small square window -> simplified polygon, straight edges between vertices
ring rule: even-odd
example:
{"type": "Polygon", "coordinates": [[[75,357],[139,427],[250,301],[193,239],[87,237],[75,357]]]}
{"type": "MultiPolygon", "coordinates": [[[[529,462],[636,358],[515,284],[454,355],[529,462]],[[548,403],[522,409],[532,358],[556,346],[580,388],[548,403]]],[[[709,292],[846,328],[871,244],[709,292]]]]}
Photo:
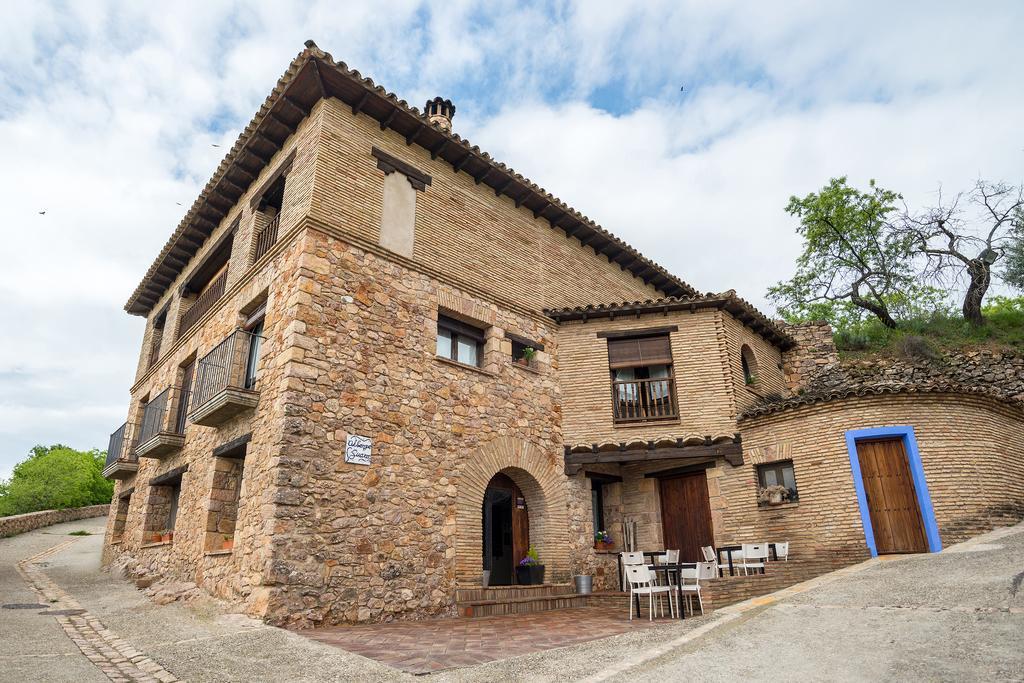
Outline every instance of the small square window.
{"type": "Polygon", "coordinates": [[[778,496],[772,494],[781,493],[782,502],[792,502],[798,500],[798,493],[795,481],[794,467],[792,461],[780,461],[756,466],[758,484],[758,502],[762,505],[769,505],[778,500],[778,496]],[[782,487],[783,491],[774,487],[782,487]]]}
{"type": "Polygon", "coordinates": [[[437,355],[460,363],[479,367],[482,361],[484,341],[484,330],[443,315],[439,315],[437,326],[437,355]]]}

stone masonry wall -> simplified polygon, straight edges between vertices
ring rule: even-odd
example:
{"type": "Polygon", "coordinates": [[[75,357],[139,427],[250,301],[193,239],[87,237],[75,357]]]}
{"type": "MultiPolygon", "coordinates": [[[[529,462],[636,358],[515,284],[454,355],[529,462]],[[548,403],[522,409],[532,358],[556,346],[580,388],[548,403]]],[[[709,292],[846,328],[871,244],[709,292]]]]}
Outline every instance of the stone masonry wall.
{"type": "MultiPolygon", "coordinates": [[[[527,485],[537,482],[537,499],[562,496],[560,406],[556,369],[550,361],[556,345],[553,323],[520,315],[312,229],[303,235],[297,273],[300,296],[290,311],[293,329],[286,370],[287,388],[280,400],[285,416],[285,444],[277,463],[281,487],[275,498],[272,576],[275,588],[268,616],[275,623],[303,626],[344,621],[372,621],[453,613],[459,536],[471,522],[457,516],[465,471],[498,439],[517,443],[504,463],[520,463],[512,473],[527,485]],[[439,308],[488,328],[484,368],[466,367],[435,357],[436,317],[439,308]],[[511,345],[500,340],[506,330],[546,345],[531,369],[511,363],[511,345]],[[344,463],[345,440],[351,433],[373,439],[371,466],[344,463]],[[537,453],[531,466],[514,454],[524,448],[537,453]]],[[[539,546],[540,558],[557,566],[563,548],[539,546]]],[[[480,538],[468,541],[479,558],[480,538]]],[[[553,520],[565,529],[570,520],[553,520]]],[[[469,514],[478,519],[480,505],[469,514]]]]}
{"type": "Polygon", "coordinates": [[[761,540],[791,540],[793,553],[850,553],[852,557],[867,551],[855,492],[845,437],[847,430],[889,426],[913,426],[942,541],[945,546],[1024,517],[1024,424],[1020,411],[983,396],[949,394],[910,394],[851,398],[802,407],[742,421],[746,465],[738,469],[723,465],[719,481],[726,505],[721,543],[761,540]],[[792,459],[800,500],[777,507],[757,507],[755,466],[760,462],[792,459]]]}
{"type": "Polygon", "coordinates": [[[0,538],[16,535],[51,525],[88,518],[105,516],[109,513],[110,504],[55,510],[47,510],[10,516],[0,517],[0,538]]]}
{"type": "Polygon", "coordinates": [[[808,388],[812,383],[813,378],[839,364],[839,356],[833,340],[832,328],[825,322],[810,322],[796,325],[789,325],[782,323],[783,329],[795,340],[795,346],[783,354],[783,369],[789,391],[795,393],[808,388]]]}

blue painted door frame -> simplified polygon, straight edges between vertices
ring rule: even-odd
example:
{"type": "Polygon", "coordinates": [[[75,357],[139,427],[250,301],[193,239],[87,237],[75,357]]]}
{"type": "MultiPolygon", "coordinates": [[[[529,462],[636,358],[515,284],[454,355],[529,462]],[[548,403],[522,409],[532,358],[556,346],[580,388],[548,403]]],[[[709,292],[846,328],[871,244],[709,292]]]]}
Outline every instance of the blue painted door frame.
{"type": "Polygon", "coordinates": [[[870,439],[897,438],[902,440],[910,469],[916,497],[924,525],[929,552],[939,552],[942,548],[941,541],[913,427],[909,426],[895,426],[847,431],[845,436],[859,508],[867,544],[873,558],[878,555],[856,445],[858,441],[870,439]]]}

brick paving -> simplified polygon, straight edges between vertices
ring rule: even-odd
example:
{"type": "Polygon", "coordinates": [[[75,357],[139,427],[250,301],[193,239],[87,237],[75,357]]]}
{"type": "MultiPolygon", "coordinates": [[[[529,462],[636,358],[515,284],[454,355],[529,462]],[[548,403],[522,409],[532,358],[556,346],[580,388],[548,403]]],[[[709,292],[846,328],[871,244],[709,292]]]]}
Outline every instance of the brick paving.
{"type": "Polygon", "coordinates": [[[65,610],[69,612],[55,616],[57,621],[86,658],[91,662],[109,679],[116,682],[135,681],[142,683],[173,683],[179,681],[176,676],[108,629],[72,597],[46,576],[41,565],[48,558],[60,552],[79,539],[71,539],[22,560],[17,565],[19,571],[33,590],[48,604],[48,611],[65,610]]]}
{"type": "Polygon", "coordinates": [[[630,621],[624,609],[608,607],[584,607],[528,614],[475,618],[454,618],[369,625],[330,627],[298,632],[307,637],[375,660],[410,673],[423,674],[450,668],[468,666],[590,641],[641,629],[655,628],[671,622],[668,618],[649,621],[644,611],[644,618],[630,621]]]}

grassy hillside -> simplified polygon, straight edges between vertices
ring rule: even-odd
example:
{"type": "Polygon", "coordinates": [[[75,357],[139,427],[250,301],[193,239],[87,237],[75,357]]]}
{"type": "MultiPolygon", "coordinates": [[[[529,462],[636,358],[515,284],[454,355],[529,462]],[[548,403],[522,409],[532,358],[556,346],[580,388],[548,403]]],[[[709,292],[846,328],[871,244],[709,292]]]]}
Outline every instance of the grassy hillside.
{"type": "Polygon", "coordinates": [[[878,355],[921,357],[974,348],[1024,352],[1024,298],[993,297],[984,308],[986,323],[983,327],[973,327],[954,312],[940,311],[899,321],[900,329],[890,330],[874,318],[845,328],[837,328],[833,337],[842,358],[849,359],[878,355]]]}

